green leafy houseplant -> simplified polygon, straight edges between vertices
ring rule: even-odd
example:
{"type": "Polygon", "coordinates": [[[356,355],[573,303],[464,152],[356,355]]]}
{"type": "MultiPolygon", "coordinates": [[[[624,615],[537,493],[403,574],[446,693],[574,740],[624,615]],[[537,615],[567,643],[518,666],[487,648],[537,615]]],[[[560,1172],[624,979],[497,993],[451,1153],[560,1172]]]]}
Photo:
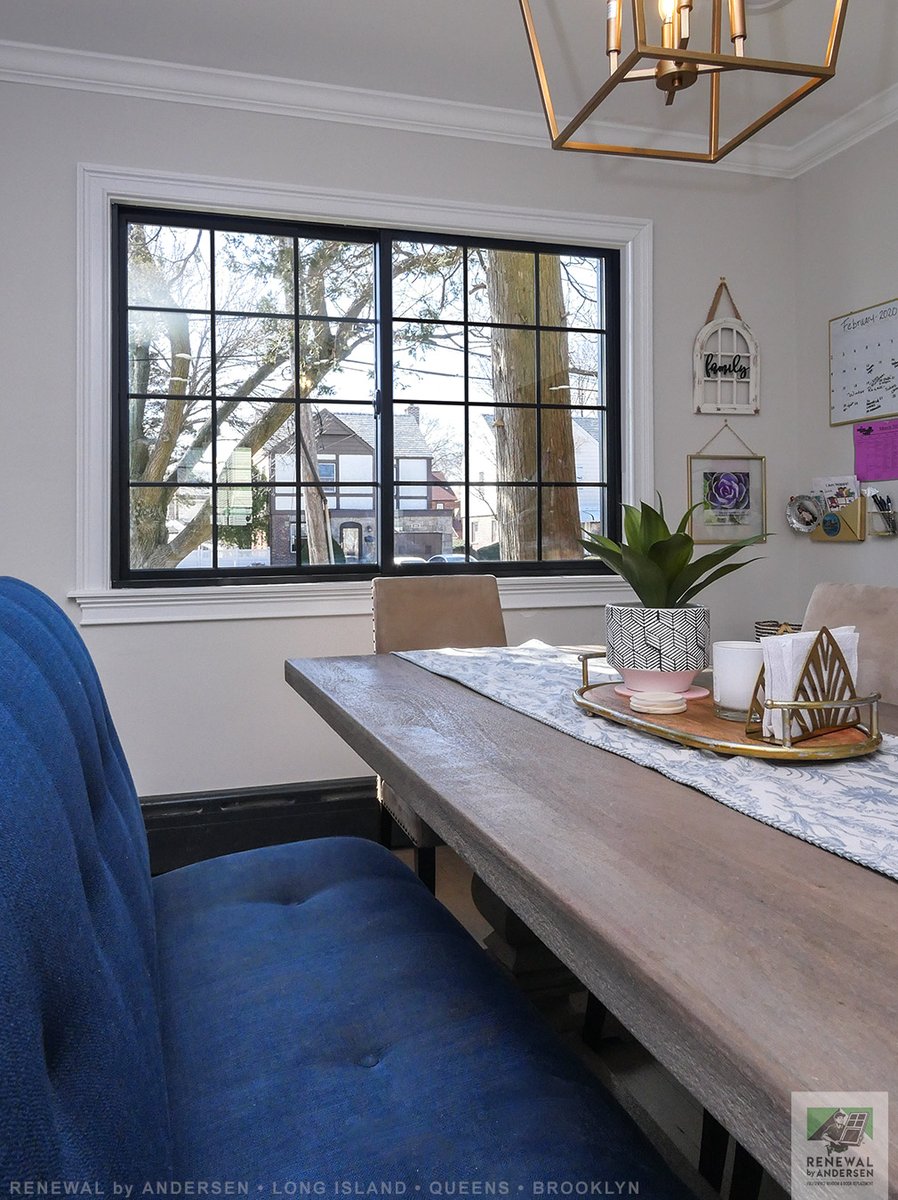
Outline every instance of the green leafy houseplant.
{"type": "Polygon", "coordinates": [[[725,545],[694,560],[695,542],[686,532],[692,512],[701,506],[701,502],[686,511],[673,533],[664,518],[663,503],[659,494],[657,510],[643,502],[640,507],[624,505],[624,543],[620,544],[598,534],[587,533],[582,545],[628,582],[644,606],[648,608],[684,607],[705,587],[757,559],[751,559],[723,565],[740,550],[764,540],[764,533],[725,545]]]}

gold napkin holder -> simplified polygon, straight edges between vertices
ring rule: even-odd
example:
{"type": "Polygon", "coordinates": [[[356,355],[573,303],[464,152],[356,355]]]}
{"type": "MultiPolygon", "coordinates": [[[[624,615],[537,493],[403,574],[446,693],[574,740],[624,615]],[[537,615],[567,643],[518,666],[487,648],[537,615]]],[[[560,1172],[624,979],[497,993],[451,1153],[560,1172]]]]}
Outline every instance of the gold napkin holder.
{"type": "Polygon", "coordinates": [[[859,697],[852,676],[837,640],[828,628],[822,627],[810,648],[798,680],[794,698],[787,701],[774,701],[765,697],[765,671],[762,665],[754,690],[745,728],[747,736],[789,748],[794,744],[848,729],[857,729],[867,737],[872,748],[880,743],[878,712],[879,693],[859,697]],[[783,711],[783,735],[782,739],[763,734],[763,720],[765,710],[783,711]],[[865,707],[870,714],[866,724],[862,723],[861,711],[865,707]]]}

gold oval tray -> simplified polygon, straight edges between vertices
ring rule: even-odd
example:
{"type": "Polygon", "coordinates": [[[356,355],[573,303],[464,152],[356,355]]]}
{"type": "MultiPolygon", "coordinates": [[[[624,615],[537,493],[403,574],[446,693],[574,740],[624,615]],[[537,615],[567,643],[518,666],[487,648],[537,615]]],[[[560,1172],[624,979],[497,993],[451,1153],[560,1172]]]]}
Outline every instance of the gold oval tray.
{"type": "Polygon", "coordinates": [[[574,702],[590,715],[603,717],[622,725],[690,747],[710,750],[717,753],[783,761],[825,761],[858,757],[874,752],[882,740],[880,732],[872,733],[862,725],[840,729],[788,747],[778,743],[748,736],[742,724],[716,717],[711,696],[689,701],[686,712],[670,715],[639,714],[630,709],[628,697],[617,695],[613,683],[584,685],[573,694],[574,702]]]}

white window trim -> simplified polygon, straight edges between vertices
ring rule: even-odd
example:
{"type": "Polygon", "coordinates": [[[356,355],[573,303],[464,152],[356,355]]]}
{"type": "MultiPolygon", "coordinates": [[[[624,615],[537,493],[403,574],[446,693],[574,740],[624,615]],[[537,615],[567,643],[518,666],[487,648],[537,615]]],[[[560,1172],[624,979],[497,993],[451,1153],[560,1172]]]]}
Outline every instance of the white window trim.
{"type": "MultiPolygon", "coordinates": [[[[82,625],[253,618],[342,616],[370,614],[370,584],[366,581],[115,589],[111,588],[111,203],[118,202],[349,224],[353,223],[618,248],[621,253],[621,354],[622,486],[624,500],[633,503],[653,495],[652,223],[646,220],[483,205],[143,171],[79,163],[77,197],[77,585],[70,595],[80,606],[82,625]]],[[[585,607],[631,597],[626,583],[614,576],[501,579],[502,604],[508,608],[585,607]]]]}

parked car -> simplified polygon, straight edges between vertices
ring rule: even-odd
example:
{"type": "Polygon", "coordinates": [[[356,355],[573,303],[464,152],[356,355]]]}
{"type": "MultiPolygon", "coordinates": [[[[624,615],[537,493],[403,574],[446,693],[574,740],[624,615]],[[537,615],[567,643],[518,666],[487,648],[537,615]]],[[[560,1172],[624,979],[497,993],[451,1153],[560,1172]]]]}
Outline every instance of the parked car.
{"type": "Polygon", "coordinates": [[[463,553],[449,553],[447,554],[440,554],[432,555],[427,561],[431,563],[463,563],[469,561],[477,561],[476,557],[473,553],[468,557],[463,553]]]}
{"type": "Polygon", "coordinates": [[[394,556],[393,561],[395,565],[420,564],[426,564],[426,560],[422,557],[406,555],[394,556]]]}

